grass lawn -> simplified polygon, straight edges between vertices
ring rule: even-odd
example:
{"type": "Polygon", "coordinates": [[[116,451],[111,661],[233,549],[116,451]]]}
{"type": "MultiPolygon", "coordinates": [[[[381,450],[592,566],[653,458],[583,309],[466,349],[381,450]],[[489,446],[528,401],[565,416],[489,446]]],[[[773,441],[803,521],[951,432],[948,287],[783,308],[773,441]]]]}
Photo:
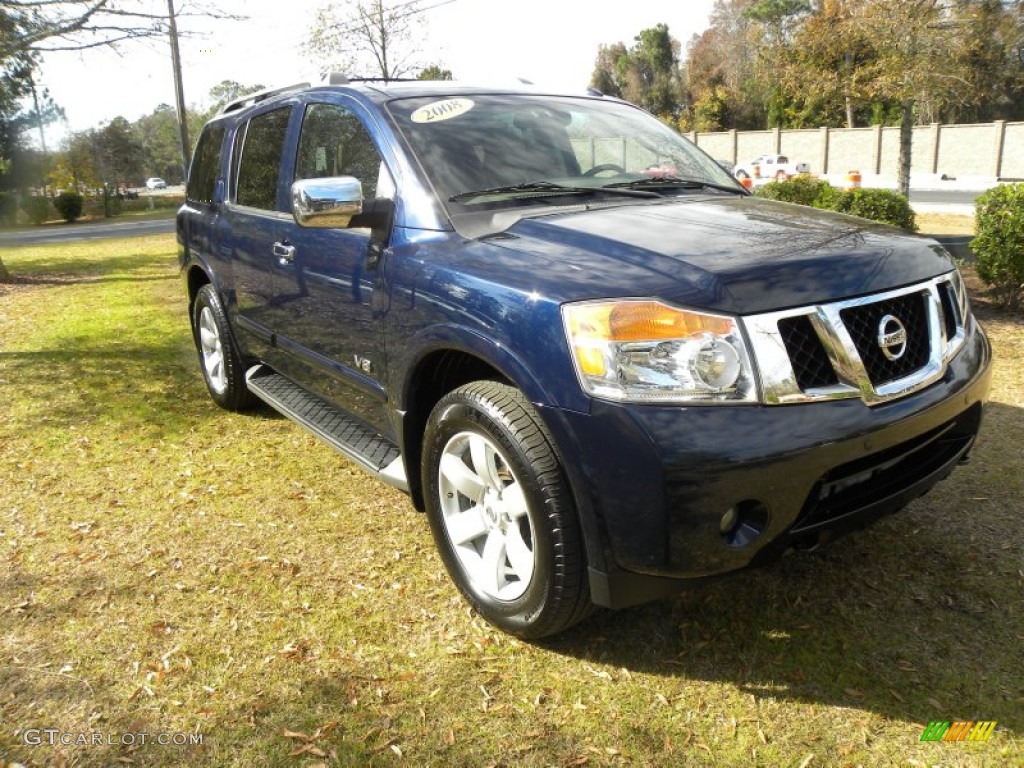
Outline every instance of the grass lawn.
{"type": "Polygon", "coordinates": [[[444,573],[424,520],[401,494],[375,481],[291,424],[265,410],[241,417],[218,410],[205,393],[188,328],[172,235],[6,251],[4,261],[19,282],[0,286],[0,758],[37,766],[320,766],[324,765],[589,766],[983,766],[1024,765],[1024,373],[1024,319],[1006,317],[976,298],[997,352],[993,400],[973,461],[904,512],[822,550],[632,610],[602,613],[554,641],[529,645],[494,631],[468,611],[444,573]],[[921,743],[929,720],[998,720],[999,728],[987,743],[921,743]]]}

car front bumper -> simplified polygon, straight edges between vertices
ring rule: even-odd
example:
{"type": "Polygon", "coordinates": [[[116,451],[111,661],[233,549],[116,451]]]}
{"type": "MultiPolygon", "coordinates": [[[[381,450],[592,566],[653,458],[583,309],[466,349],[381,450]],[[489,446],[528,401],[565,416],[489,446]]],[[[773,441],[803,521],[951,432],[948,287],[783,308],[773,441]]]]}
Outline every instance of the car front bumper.
{"type": "Polygon", "coordinates": [[[561,411],[559,440],[570,439],[581,461],[573,479],[582,513],[594,518],[583,522],[590,538],[600,535],[602,558],[593,557],[595,543],[591,539],[591,586],[595,603],[619,608],[678,590],[686,580],[699,580],[770,562],[793,548],[811,548],[901,508],[930,489],[966,459],[979,428],[990,385],[991,348],[976,321],[971,321],[966,341],[940,381],[905,398],[871,407],[856,399],[783,406],[641,406],[595,401],[589,414],[561,411]]]}

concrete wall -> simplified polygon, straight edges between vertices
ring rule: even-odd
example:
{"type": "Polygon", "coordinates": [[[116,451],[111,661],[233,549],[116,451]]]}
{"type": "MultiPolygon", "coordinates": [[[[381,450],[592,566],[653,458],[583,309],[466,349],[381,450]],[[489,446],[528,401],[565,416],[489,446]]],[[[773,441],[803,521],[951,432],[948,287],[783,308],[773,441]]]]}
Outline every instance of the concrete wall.
{"type": "MultiPolygon", "coordinates": [[[[740,132],[690,133],[689,138],[714,157],[736,163],[745,162],[761,154],[783,153],[793,162],[809,162],[813,174],[842,173],[856,169],[865,174],[896,176],[898,172],[899,128],[874,126],[869,128],[778,130],[740,132]]],[[[911,173],[944,175],[951,177],[978,176],[1024,179],[1024,123],[997,122],[986,124],[914,126],[911,173]]]]}
{"type": "Polygon", "coordinates": [[[1005,136],[1003,142],[1000,176],[1012,178],[1024,178],[1024,123],[1005,124],[1005,136]]]}

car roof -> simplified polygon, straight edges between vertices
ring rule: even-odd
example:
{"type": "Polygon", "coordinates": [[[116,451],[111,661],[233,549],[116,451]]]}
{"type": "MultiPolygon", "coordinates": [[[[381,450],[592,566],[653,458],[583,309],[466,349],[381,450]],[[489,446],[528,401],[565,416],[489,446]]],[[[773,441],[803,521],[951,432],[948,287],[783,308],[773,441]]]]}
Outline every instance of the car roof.
{"type": "Polygon", "coordinates": [[[259,104],[280,100],[306,93],[357,93],[370,101],[379,104],[393,99],[415,97],[443,97],[476,94],[538,96],[563,96],[603,98],[613,101],[620,101],[591,88],[575,92],[567,89],[542,87],[523,81],[501,84],[484,84],[455,81],[353,79],[346,82],[330,82],[312,85],[305,82],[269,89],[241,97],[227,104],[217,116],[238,115],[259,104]]]}

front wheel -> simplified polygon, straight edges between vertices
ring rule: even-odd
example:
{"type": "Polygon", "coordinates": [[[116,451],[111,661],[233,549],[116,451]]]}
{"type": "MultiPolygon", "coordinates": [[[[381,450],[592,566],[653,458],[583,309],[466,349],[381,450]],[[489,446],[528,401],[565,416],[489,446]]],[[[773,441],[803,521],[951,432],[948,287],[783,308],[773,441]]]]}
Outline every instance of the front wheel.
{"type": "Polygon", "coordinates": [[[505,631],[530,640],[557,633],[586,617],[591,608],[582,540],[571,494],[546,428],[524,395],[509,385],[482,380],[459,388],[444,397],[432,410],[425,433],[422,471],[427,511],[434,538],[447,570],[466,599],[485,620],[505,631]]]}

